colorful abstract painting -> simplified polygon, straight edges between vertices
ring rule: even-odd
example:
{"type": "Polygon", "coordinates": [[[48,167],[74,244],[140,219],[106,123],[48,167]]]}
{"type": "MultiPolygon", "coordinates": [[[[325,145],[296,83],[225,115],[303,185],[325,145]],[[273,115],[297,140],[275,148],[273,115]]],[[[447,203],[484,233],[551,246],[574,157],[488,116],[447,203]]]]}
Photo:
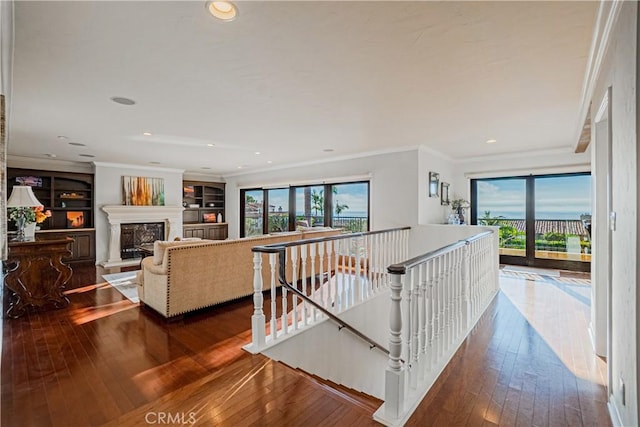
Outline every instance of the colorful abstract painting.
{"type": "Polygon", "coordinates": [[[164,178],[137,177],[133,176],[123,176],[123,194],[124,198],[123,205],[146,206],[165,206],[164,195],[164,178]]]}

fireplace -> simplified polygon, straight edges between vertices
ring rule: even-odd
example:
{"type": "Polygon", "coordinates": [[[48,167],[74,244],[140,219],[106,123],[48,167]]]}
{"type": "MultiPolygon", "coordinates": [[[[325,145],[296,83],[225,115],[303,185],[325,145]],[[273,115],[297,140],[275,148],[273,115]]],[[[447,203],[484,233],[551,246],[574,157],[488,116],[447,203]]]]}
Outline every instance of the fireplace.
{"type": "MultiPolygon", "coordinates": [[[[100,208],[106,213],[109,224],[109,243],[108,260],[100,263],[105,267],[118,267],[137,264],[138,260],[124,258],[122,251],[124,247],[120,240],[131,238],[128,231],[126,235],[121,231],[122,227],[133,225],[145,225],[161,223],[163,227],[161,232],[152,238],[148,237],[150,231],[142,227],[138,237],[155,240],[155,237],[160,237],[160,240],[172,240],[182,236],[182,206],[133,206],[107,205],[100,208]]],[[[134,245],[138,244],[135,237],[131,237],[134,245]]],[[[132,243],[127,243],[128,248],[132,243]]]]}
{"type": "Polygon", "coordinates": [[[156,240],[164,240],[164,222],[155,222],[153,223],[137,223],[121,224],[120,250],[122,259],[138,258],[141,257],[138,248],[141,244],[152,243],[156,240]]]}

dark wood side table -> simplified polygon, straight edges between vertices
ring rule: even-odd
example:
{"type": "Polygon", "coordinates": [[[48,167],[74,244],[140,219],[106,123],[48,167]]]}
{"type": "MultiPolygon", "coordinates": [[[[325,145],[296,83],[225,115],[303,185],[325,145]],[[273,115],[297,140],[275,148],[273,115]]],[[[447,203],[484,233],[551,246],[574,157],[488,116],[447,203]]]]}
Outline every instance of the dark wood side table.
{"type": "Polygon", "coordinates": [[[68,237],[60,238],[49,238],[37,236],[35,240],[27,241],[8,241],[9,250],[7,263],[10,269],[5,277],[5,286],[11,293],[9,306],[6,315],[13,318],[19,317],[25,313],[28,306],[42,307],[51,303],[57,308],[61,308],[69,304],[69,300],[63,295],[62,291],[72,275],[72,270],[69,266],[62,262],[62,258],[70,255],[72,239],[68,237]]]}

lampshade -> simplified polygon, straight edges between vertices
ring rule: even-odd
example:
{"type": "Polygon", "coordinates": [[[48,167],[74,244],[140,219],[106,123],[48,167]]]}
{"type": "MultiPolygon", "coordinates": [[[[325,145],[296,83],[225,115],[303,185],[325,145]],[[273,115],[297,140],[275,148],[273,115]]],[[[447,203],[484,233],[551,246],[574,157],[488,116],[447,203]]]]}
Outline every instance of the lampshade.
{"type": "Polygon", "coordinates": [[[38,200],[35,196],[30,186],[14,186],[10,197],[7,202],[7,207],[31,207],[44,206],[38,200]]]}

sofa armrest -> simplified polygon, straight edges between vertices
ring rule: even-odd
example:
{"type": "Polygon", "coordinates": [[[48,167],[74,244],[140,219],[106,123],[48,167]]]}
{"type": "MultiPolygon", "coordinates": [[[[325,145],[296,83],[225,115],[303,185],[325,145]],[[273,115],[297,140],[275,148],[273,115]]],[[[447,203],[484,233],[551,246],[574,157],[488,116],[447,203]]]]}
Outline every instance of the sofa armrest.
{"type": "Polygon", "coordinates": [[[166,262],[159,265],[154,265],[153,261],[153,257],[150,256],[143,259],[142,264],[142,270],[158,275],[166,275],[167,273],[166,262]]]}

